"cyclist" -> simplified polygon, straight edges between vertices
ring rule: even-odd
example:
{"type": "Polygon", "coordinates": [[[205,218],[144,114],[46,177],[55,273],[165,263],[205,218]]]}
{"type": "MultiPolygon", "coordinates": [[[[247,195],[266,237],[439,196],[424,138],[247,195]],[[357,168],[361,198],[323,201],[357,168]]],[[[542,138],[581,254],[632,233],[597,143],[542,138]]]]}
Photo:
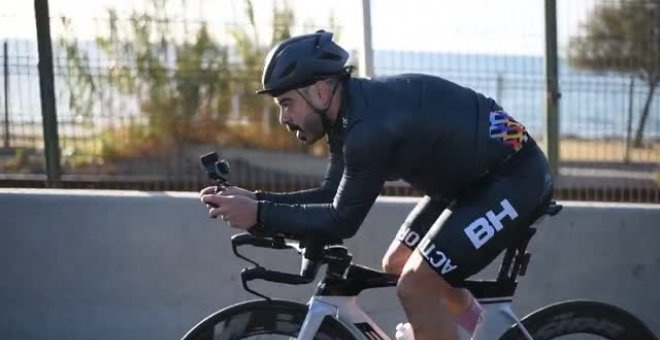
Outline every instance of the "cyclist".
{"type": "Polygon", "coordinates": [[[417,339],[457,339],[457,323],[470,332],[476,328],[482,309],[468,291],[454,286],[484,268],[508,246],[511,239],[522,229],[528,227],[549,202],[552,189],[552,178],[544,155],[522,125],[503,110],[493,99],[439,77],[417,74],[409,74],[373,79],[352,78],[346,64],[348,53],[332,41],[332,32],[319,31],[285,40],[273,48],[266,57],[260,93],[272,96],[280,109],[279,120],[304,143],[314,143],[327,135],[331,157],[325,179],[319,188],[289,193],[250,191],[232,186],[217,194],[212,186],[201,191],[201,200],[208,205],[211,218],[220,217],[233,227],[246,230],[258,224],[267,231],[341,239],[352,237],[357,231],[387,180],[403,179],[415,189],[425,194],[406,219],[383,259],[383,270],[400,275],[396,291],[417,339]]]}

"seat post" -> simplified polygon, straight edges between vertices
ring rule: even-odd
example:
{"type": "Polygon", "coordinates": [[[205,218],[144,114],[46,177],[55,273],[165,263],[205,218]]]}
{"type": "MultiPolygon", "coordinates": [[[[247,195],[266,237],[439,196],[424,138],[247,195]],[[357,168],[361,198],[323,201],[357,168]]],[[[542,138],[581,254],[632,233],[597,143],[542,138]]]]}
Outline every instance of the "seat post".
{"type": "MultiPolygon", "coordinates": [[[[517,286],[516,280],[519,275],[524,277],[531,257],[530,253],[526,252],[529,241],[538,230],[532,225],[538,222],[538,218],[534,218],[529,227],[517,235],[505,252],[503,260],[500,266],[499,272],[496,280],[466,280],[461,283],[460,287],[466,288],[478,299],[507,298],[513,296],[517,286]]],[[[557,214],[563,207],[551,201],[549,207],[538,216],[548,215],[552,216],[557,214]]]]}
{"type": "Polygon", "coordinates": [[[515,249],[510,247],[506,251],[498,273],[497,280],[498,282],[509,281],[514,281],[509,279],[509,274],[511,271],[512,263],[515,253],[515,249]]]}
{"type": "Polygon", "coordinates": [[[516,241],[513,245],[507,248],[497,276],[497,281],[511,282],[515,282],[518,275],[524,276],[531,255],[525,251],[531,238],[536,232],[536,228],[530,226],[516,241]]]}
{"type": "Polygon", "coordinates": [[[540,211],[536,217],[532,218],[533,223],[520,235],[506,251],[505,255],[498,274],[497,281],[510,282],[515,282],[517,275],[524,276],[531,257],[530,253],[526,252],[527,247],[530,240],[535,234],[537,230],[533,225],[539,222],[541,217],[546,216],[553,216],[557,214],[562,210],[563,206],[558,204],[553,200],[551,200],[545,210],[540,211]]]}

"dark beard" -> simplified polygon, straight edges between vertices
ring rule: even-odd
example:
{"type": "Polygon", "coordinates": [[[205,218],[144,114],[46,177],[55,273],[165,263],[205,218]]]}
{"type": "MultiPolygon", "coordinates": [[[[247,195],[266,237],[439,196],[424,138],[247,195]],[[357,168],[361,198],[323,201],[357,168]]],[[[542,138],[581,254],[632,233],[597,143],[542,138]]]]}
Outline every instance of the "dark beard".
{"type": "Polygon", "coordinates": [[[294,133],[292,132],[300,131],[298,130],[302,131],[302,128],[297,125],[293,124],[286,124],[286,127],[288,131],[294,133]]]}

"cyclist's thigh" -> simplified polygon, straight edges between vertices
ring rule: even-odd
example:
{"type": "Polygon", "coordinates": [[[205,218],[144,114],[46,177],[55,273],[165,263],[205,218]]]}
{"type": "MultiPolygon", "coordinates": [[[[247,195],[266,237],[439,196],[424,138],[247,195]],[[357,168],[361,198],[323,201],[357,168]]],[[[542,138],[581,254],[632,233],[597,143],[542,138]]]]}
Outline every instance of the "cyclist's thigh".
{"type": "Polygon", "coordinates": [[[414,249],[430,228],[433,223],[445,208],[448,204],[446,200],[438,198],[432,198],[426,195],[417,204],[407,217],[383,257],[383,268],[388,272],[395,274],[399,274],[414,249]]]}
{"type": "Polygon", "coordinates": [[[433,224],[449,204],[447,200],[439,198],[432,198],[429,196],[424,196],[417,204],[414,209],[410,212],[398,231],[392,246],[402,246],[412,250],[417,246],[424,236],[429,230],[433,224]]]}
{"type": "Polygon", "coordinates": [[[544,204],[547,188],[546,183],[548,171],[546,160],[540,151],[531,150],[515,159],[485,180],[474,191],[461,195],[447,211],[438,218],[418,246],[417,249],[428,264],[449,283],[455,285],[484,268],[509,246],[511,240],[517,233],[531,224],[540,205],[544,204]]]}

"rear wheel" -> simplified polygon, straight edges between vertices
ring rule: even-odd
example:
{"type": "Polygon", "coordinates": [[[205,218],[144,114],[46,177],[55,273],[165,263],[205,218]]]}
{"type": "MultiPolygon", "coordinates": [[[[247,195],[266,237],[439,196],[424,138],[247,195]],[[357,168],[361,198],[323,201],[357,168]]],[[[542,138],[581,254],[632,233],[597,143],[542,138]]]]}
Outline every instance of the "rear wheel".
{"type": "MultiPolygon", "coordinates": [[[[594,301],[577,300],[562,302],[548,306],[534,312],[522,319],[522,323],[532,336],[534,340],[547,340],[551,339],[564,340],[594,340],[599,339],[622,340],[658,340],[643,322],[623,309],[610,305],[594,301]]],[[[499,340],[528,340],[517,326],[512,328],[503,335],[499,340]]]]}
{"type": "MultiPolygon", "coordinates": [[[[296,339],[307,313],[307,306],[296,302],[281,300],[255,300],[237,304],[226,308],[214,313],[196,325],[184,336],[181,340],[223,340],[246,339],[296,339]]],[[[356,339],[348,329],[334,318],[326,317],[314,339],[321,340],[351,340],[356,339]]]]}

